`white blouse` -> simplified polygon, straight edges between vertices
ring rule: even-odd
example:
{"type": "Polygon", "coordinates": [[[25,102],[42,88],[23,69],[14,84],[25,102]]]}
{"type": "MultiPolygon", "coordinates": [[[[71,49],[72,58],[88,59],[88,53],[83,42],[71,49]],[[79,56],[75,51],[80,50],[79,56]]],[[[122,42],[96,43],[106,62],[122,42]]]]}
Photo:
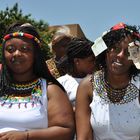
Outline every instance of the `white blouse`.
{"type": "MultiPolygon", "coordinates": [[[[135,82],[133,79],[131,82],[132,83],[137,87],[137,92],[138,96],[130,101],[122,104],[116,104],[109,102],[105,101],[105,99],[100,97],[98,92],[97,94],[96,88],[93,92],[93,99],[91,105],[90,103],[91,111],[91,123],[94,133],[94,140],[139,140],[140,134],[140,108],[139,99],[140,81],[140,77],[137,77],[135,82]]],[[[96,79],[94,79],[95,81],[96,83],[96,79]]]]}
{"type": "Polygon", "coordinates": [[[46,80],[44,79],[40,79],[41,81],[41,88],[42,92],[41,94],[37,94],[34,96],[33,96],[31,100],[26,100],[20,99],[17,101],[13,102],[11,106],[10,107],[11,101],[7,101],[7,102],[3,104],[3,100],[1,98],[0,101],[0,132],[4,132],[14,130],[18,130],[23,131],[31,129],[47,128],[48,126],[47,106],[47,97],[46,92],[47,94],[46,85],[46,80]],[[34,101],[34,106],[33,104],[34,101]],[[20,108],[19,106],[20,104],[20,108]]]}

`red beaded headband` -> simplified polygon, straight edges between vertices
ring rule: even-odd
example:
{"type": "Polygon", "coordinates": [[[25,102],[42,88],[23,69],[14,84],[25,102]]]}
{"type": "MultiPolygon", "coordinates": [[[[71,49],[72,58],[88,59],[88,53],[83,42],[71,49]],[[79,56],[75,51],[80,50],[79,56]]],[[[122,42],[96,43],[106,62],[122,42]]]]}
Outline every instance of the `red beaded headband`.
{"type": "Polygon", "coordinates": [[[110,29],[112,30],[116,30],[125,29],[133,33],[133,35],[138,36],[136,37],[140,38],[140,34],[132,31],[131,29],[127,28],[126,24],[125,24],[121,22],[122,23],[119,23],[115,25],[110,29]]]}
{"type": "Polygon", "coordinates": [[[21,36],[25,37],[29,39],[32,39],[39,44],[40,44],[40,40],[34,36],[30,34],[21,32],[13,32],[15,33],[11,33],[4,36],[3,41],[5,41],[13,37],[17,37],[21,36]]]}

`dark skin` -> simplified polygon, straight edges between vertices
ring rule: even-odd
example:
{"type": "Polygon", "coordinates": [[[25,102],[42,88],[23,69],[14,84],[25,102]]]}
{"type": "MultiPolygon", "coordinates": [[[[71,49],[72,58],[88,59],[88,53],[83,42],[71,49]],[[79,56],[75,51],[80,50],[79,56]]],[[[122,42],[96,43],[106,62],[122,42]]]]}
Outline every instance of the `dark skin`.
{"type": "Polygon", "coordinates": [[[107,64],[107,80],[111,85],[112,87],[116,89],[120,89],[125,87],[127,86],[129,82],[131,77],[129,77],[129,69],[133,64],[134,63],[130,60],[128,60],[128,45],[131,41],[132,43],[132,39],[129,35],[126,39],[115,46],[117,48],[112,48],[107,54],[106,58],[107,64]]]}
{"type": "Polygon", "coordinates": [[[93,55],[88,56],[90,57],[82,58],[74,58],[74,73],[72,73],[72,76],[75,77],[83,78],[84,77],[88,74],[92,74],[95,69],[95,56],[93,55]]]}
{"type": "MultiPolygon", "coordinates": [[[[47,106],[48,118],[48,128],[42,129],[38,129],[26,131],[12,131],[0,133],[0,140],[27,140],[27,136],[29,135],[29,140],[72,140],[72,137],[74,133],[75,128],[74,121],[74,116],[71,104],[70,103],[68,98],[62,89],[58,86],[53,84],[49,84],[47,88],[48,108],[47,106]]],[[[12,38],[7,41],[5,45],[4,56],[5,54],[6,63],[12,74],[14,81],[19,82],[24,82],[29,81],[35,78],[38,78],[33,72],[34,55],[33,46],[30,40],[23,38],[25,39],[19,38],[12,38]]]]}
{"type": "Polygon", "coordinates": [[[30,40],[29,40],[25,38],[22,40],[17,38],[13,38],[13,39],[8,40],[5,45],[5,50],[4,50],[6,61],[6,63],[9,68],[12,72],[12,76],[13,76],[15,81],[21,81],[19,82],[25,81],[29,81],[35,78],[36,77],[33,73],[33,67],[32,67],[34,59],[33,46],[30,40]]]}
{"type": "MultiPolygon", "coordinates": [[[[131,37],[129,36],[128,35],[125,39],[120,42],[121,43],[116,44],[115,48],[113,48],[109,51],[107,52],[106,57],[107,68],[106,78],[109,83],[112,87],[116,89],[120,89],[125,88],[128,84],[131,78],[129,75],[129,70],[133,63],[131,60],[128,60],[128,44],[133,41],[131,37]]],[[[94,88],[91,81],[91,76],[88,76],[81,82],[78,88],[76,100],[76,126],[77,136],[77,140],[93,140],[94,138],[94,136],[92,128],[90,122],[90,117],[91,113],[90,106],[89,106],[92,100],[93,96],[93,92],[94,88]]]]}
{"type": "Polygon", "coordinates": [[[66,47],[64,46],[60,46],[58,47],[59,46],[51,48],[53,49],[53,54],[54,52],[56,61],[58,61],[65,55],[66,51],[66,47]]]}
{"type": "Polygon", "coordinates": [[[89,106],[92,100],[92,89],[91,76],[87,76],[80,84],[77,91],[76,104],[76,108],[75,112],[77,113],[75,113],[76,119],[76,130],[77,140],[93,140],[93,134],[92,129],[90,123],[90,115],[91,111],[89,106]]]}

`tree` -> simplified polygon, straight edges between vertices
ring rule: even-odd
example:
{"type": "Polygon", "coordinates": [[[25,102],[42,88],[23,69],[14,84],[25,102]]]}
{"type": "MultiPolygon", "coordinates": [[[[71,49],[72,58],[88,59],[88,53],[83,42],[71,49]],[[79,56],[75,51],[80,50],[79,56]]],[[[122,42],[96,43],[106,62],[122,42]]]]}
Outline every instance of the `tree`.
{"type": "MultiPolygon", "coordinates": [[[[49,32],[48,29],[48,23],[47,23],[44,21],[43,20],[37,21],[31,18],[31,14],[25,15],[23,15],[22,10],[18,8],[18,3],[17,3],[11,8],[8,7],[4,10],[6,11],[0,11],[0,44],[2,43],[2,39],[7,27],[8,26],[13,23],[18,21],[22,22],[26,22],[30,23],[34,26],[35,26],[44,42],[43,45],[42,49],[43,49],[44,54],[47,60],[49,58],[51,54],[49,49],[48,44],[51,40],[54,33],[55,32],[49,32]]],[[[1,49],[0,51],[0,61],[1,59],[1,49]]]]}

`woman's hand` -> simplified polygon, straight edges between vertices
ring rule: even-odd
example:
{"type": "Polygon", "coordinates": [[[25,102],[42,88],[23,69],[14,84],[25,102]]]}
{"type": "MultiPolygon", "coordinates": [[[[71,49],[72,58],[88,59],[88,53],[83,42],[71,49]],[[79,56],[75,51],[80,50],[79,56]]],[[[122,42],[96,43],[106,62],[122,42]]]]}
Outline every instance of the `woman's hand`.
{"type": "Polygon", "coordinates": [[[0,133],[0,140],[28,140],[28,132],[26,131],[10,131],[6,132],[0,133]]]}

